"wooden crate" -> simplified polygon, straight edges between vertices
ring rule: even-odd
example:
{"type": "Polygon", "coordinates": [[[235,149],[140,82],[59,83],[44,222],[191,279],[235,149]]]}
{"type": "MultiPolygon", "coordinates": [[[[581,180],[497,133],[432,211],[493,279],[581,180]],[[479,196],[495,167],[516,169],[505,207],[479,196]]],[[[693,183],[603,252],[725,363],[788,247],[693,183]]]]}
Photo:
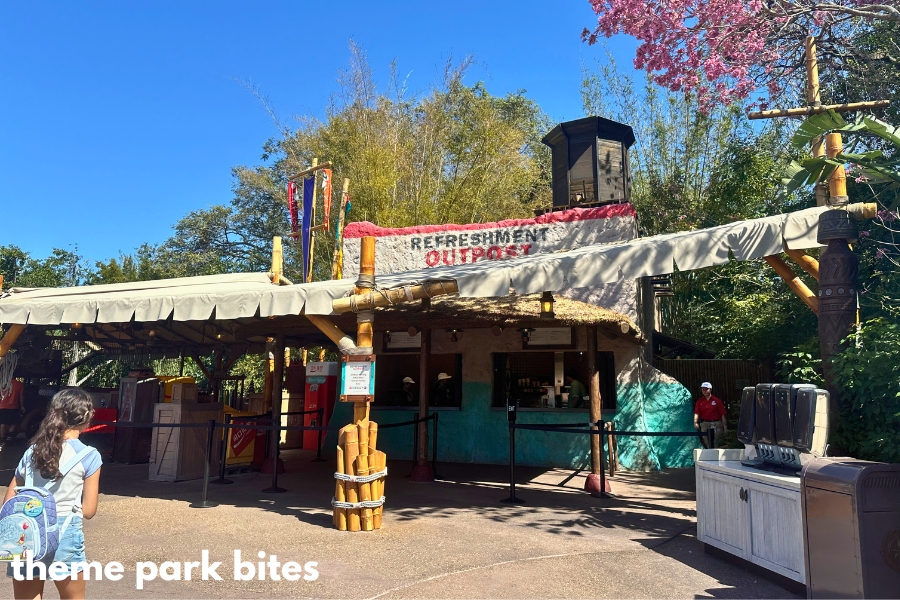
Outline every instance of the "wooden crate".
{"type": "MultiPolygon", "coordinates": [[[[187,428],[171,428],[159,427],[153,429],[153,434],[149,470],[149,479],[155,481],[181,481],[202,478],[206,459],[207,437],[207,427],[187,428]]],[[[154,411],[154,423],[199,423],[206,424],[211,418],[221,423],[223,419],[223,405],[214,403],[168,403],[156,405],[154,411]]],[[[217,473],[219,466],[219,438],[215,436],[211,466],[211,473],[217,473]]]]}

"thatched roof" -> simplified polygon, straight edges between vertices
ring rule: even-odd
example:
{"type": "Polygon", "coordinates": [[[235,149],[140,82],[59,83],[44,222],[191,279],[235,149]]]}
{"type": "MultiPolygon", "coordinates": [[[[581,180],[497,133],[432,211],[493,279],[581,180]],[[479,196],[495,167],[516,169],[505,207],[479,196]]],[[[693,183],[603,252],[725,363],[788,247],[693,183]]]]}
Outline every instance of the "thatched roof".
{"type": "Polygon", "coordinates": [[[514,295],[491,298],[463,298],[456,296],[438,296],[431,299],[431,308],[426,311],[419,302],[398,304],[389,307],[379,308],[376,312],[375,329],[379,331],[405,329],[412,325],[433,328],[488,328],[496,325],[506,328],[596,325],[639,339],[642,333],[632,319],[626,315],[605,308],[559,296],[555,296],[554,320],[540,319],[540,294],[522,296],[514,295]]]}

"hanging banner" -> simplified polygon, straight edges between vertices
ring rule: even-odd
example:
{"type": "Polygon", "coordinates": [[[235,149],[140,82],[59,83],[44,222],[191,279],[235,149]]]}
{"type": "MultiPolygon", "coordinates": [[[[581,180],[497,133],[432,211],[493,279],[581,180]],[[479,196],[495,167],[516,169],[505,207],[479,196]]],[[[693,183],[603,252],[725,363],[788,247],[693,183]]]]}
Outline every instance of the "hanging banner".
{"type": "MultiPolygon", "coordinates": [[[[588,245],[629,241],[636,237],[637,225],[634,208],[629,204],[613,204],[594,208],[577,208],[547,213],[534,218],[508,220],[488,223],[423,225],[403,228],[382,228],[368,222],[348,223],[343,232],[343,278],[355,279],[358,273],[360,241],[363,236],[377,236],[376,275],[426,269],[434,267],[478,263],[501,260],[516,260],[520,257],[563,251],[588,245]]],[[[566,297],[611,309],[637,318],[637,291],[634,280],[625,280],[616,283],[584,288],[556,290],[566,297]]]]}
{"type": "Polygon", "coordinates": [[[296,200],[296,191],[297,187],[295,182],[291,181],[287,185],[287,192],[292,234],[293,233],[297,233],[299,226],[299,221],[298,208],[296,200]]]}
{"type": "Polygon", "coordinates": [[[315,177],[310,177],[303,180],[303,194],[302,217],[301,234],[300,232],[302,250],[303,272],[303,282],[308,281],[308,274],[311,266],[310,253],[310,229],[313,225],[312,221],[313,215],[313,199],[315,187],[315,177]]]}
{"type": "Polygon", "coordinates": [[[332,169],[322,169],[322,176],[323,200],[324,222],[324,226],[325,230],[330,230],[330,215],[332,199],[332,169]]]}

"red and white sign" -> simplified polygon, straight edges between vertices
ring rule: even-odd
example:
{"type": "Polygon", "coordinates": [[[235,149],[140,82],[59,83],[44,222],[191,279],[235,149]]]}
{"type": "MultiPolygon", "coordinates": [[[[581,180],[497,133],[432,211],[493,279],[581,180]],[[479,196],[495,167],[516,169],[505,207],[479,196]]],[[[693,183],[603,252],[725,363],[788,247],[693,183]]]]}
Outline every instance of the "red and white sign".
{"type": "MultiPolygon", "coordinates": [[[[402,228],[382,228],[368,222],[349,223],[344,230],[344,279],[352,279],[358,275],[360,240],[363,236],[377,236],[376,275],[424,269],[448,265],[467,264],[497,260],[512,260],[520,257],[576,248],[588,245],[627,241],[636,238],[637,228],[634,208],[629,204],[614,204],[593,208],[577,208],[549,213],[530,219],[514,219],[491,223],[427,225],[402,228]]],[[[572,298],[595,304],[636,317],[635,283],[626,281],[590,289],[557,290],[572,298]]]]}

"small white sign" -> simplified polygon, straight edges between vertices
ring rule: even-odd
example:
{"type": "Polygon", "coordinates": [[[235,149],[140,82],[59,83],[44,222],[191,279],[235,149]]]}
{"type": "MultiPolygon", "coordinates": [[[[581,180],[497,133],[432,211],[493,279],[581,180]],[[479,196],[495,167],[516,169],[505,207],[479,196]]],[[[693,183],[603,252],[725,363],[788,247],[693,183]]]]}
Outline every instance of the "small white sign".
{"type": "Polygon", "coordinates": [[[538,328],[528,334],[527,343],[528,346],[571,346],[573,342],[572,335],[572,328],[568,327],[557,327],[553,328],[538,328]]]}
{"type": "Polygon", "coordinates": [[[343,363],[342,389],[341,394],[345,396],[366,396],[374,394],[375,362],[361,362],[349,362],[343,363]]]}

